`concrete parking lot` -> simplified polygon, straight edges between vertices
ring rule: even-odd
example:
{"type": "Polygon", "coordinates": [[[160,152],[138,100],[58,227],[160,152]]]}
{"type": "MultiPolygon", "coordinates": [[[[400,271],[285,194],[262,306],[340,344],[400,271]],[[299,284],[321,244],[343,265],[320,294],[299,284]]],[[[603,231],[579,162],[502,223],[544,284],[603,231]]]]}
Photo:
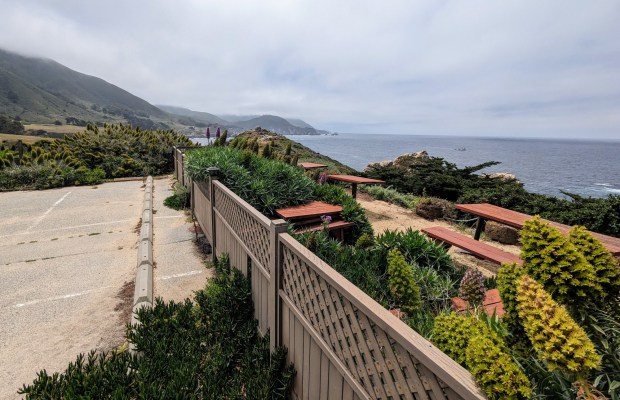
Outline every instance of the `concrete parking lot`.
{"type": "Polygon", "coordinates": [[[136,266],[137,226],[140,220],[143,194],[143,182],[138,180],[103,184],[95,187],[72,187],[42,191],[0,193],[0,399],[20,398],[15,392],[24,384],[32,382],[39,370],[45,369],[49,372],[62,371],[78,354],[94,350],[109,350],[124,342],[125,323],[129,322],[136,266]]]}

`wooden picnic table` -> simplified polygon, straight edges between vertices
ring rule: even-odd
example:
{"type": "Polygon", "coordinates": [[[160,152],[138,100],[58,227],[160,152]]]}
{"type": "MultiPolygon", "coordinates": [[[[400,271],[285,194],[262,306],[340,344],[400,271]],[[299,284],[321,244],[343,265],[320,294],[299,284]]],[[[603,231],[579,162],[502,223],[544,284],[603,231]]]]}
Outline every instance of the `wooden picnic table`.
{"type": "MultiPolygon", "coordinates": [[[[454,205],[457,209],[470,214],[478,216],[478,221],[473,239],[479,240],[481,234],[486,220],[492,220],[518,229],[522,229],[526,221],[534,218],[530,215],[507,209],[487,203],[479,204],[460,204],[454,205]]],[[[614,255],[620,255],[620,239],[593,232],[589,232],[599,241],[614,255]]],[[[566,235],[572,226],[562,224],[549,220],[543,219],[543,221],[548,222],[550,226],[557,228],[562,233],[566,235]]]]}
{"type": "Polygon", "coordinates": [[[385,181],[374,179],[356,176],[350,175],[327,175],[327,180],[344,182],[352,184],[352,196],[355,200],[357,192],[357,184],[380,185],[384,185],[385,181]]]}
{"type": "Polygon", "coordinates": [[[327,165],[309,162],[298,162],[298,164],[297,165],[302,167],[306,170],[318,169],[323,168],[327,168],[327,165]]]}
{"type": "Polygon", "coordinates": [[[330,216],[339,214],[343,210],[342,206],[330,204],[318,201],[313,201],[313,202],[303,205],[296,206],[278,209],[276,210],[276,214],[287,220],[293,220],[308,219],[328,215],[330,216]]]}

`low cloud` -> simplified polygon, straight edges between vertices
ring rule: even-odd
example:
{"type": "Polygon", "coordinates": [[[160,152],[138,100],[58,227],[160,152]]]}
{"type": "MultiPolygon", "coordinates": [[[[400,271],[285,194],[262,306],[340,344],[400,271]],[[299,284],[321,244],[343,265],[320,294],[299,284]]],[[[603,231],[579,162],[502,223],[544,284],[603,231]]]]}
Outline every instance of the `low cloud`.
{"type": "Polygon", "coordinates": [[[171,104],[214,113],[262,114],[269,113],[302,118],[320,128],[353,132],[471,135],[620,138],[620,18],[620,3],[610,0],[587,3],[577,0],[540,2],[515,0],[497,3],[475,0],[466,2],[408,1],[277,1],[223,0],[204,2],[195,0],[163,1],[111,1],[102,2],[23,0],[19,2],[0,0],[4,20],[0,28],[0,47],[28,54],[51,58],[75,70],[97,76],[156,104],[171,104]]]}

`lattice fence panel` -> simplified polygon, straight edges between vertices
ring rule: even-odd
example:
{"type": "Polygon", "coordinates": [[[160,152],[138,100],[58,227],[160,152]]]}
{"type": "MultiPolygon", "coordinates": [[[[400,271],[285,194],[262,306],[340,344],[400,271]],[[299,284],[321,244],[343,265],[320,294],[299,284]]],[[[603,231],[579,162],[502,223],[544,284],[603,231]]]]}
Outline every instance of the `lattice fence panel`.
{"type": "Polygon", "coordinates": [[[211,231],[212,221],[210,203],[210,198],[208,194],[209,190],[209,185],[204,182],[193,182],[194,190],[194,215],[199,224],[209,243],[212,243],[211,231]]]}
{"type": "Polygon", "coordinates": [[[448,398],[442,388],[442,384],[433,373],[421,365],[415,357],[407,351],[341,293],[340,293],[323,278],[303,259],[286,246],[282,246],[282,289],[288,298],[299,310],[337,357],[371,397],[379,399],[443,399],[448,398]]]}
{"type": "Polygon", "coordinates": [[[258,262],[268,272],[270,272],[270,240],[269,229],[257,220],[249,211],[245,209],[226,193],[215,186],[215,206],[217,210],[247,247],[258,262]]]}

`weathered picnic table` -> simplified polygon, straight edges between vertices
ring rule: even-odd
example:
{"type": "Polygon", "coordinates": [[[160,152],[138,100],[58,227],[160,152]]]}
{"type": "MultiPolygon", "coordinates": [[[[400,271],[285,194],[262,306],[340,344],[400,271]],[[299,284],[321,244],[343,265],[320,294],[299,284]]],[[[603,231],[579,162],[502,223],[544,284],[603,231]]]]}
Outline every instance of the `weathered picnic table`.
{"type": "Polygon", "coordinates": [[[352,222],[340,220],[340,214],[343,210],[342,206],[330,204],[318,201],[313,202],[303,205],[284,208],[276,210],[276,214],[285,219],[295,224],[297,228],[296,232],[301,233],[311,231],[316,231],[322,229],[326,229],[333,232],[334,236],[339,240],[344,240],[344,230],[354,225],[352,222]],[[321,218],[328,215],[331,219],[329,222],[324,222],[321,218]]]}
{"type": "MultiPolygon", "coordinates": [[[[478,221],[474,237],[475,240],[479,240],[481,234],[484,228],[486,220],[495,221],[518,229],[522,229],[526,221],[534,218],[530,215],[507,209],[487,203],[479,204],[460,204],[454,205],[457,209],[470,214],[478,216],[478,221]]],[[[599,241],[614,255],[620,255],[620,239],[593,232],[589,232],[599,241]]],[[[561,224],[553,221],[542,219],[566,235],[572,226],[561,224]]]]}
{"type": "Polygon", "coordinates": [[[347,183],[351,183],[352,187],[352,196],[355,200],[357,192],[357,184],[380,185],[384,185],[385,181],[374,179],[356,176],[350,175],[333,175],[327,175],[327,180],[344,182],[347,183]]]}
{"type": "Polygon", "coordinates": [[[327,168],[327,165],[309,162],[298,162],[298,164],[297,165],[302,167],[305,170],[311,170],[316,169],[327,168]]]}

